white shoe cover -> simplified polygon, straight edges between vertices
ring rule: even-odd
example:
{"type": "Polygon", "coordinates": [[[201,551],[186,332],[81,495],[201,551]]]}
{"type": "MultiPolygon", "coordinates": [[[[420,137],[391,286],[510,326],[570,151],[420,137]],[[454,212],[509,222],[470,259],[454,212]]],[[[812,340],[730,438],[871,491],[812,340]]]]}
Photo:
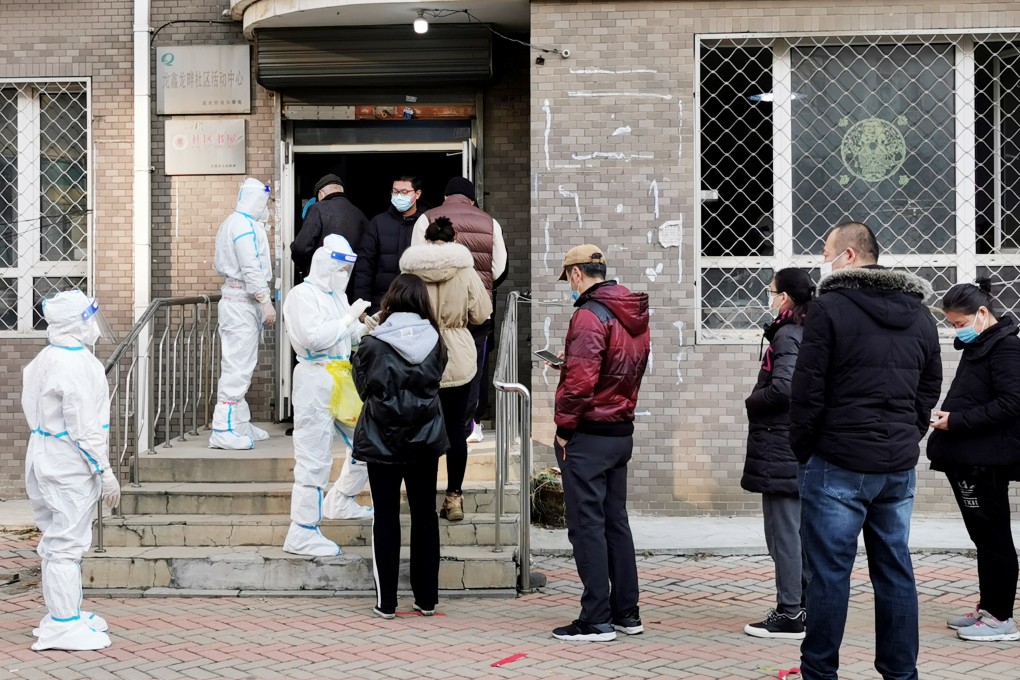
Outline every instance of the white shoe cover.
{"type": "Polygon", "coordinates": [[[484,435],[482,427],[480,423],[475,422],[473,425],[473,430],[468,436],[466,440],[469,443],[478,443],[484,441],[484,435]]]}
{"type": "Polygon", "coordinates": [[[353,496],[343,495],[335,485],[326,495],[323,505],[323,515],[330,519],[363,519],[372,518],[374,514],[373,508],[358,504],[353,496]]]}
{"type": "MultiPolygon", "coordinates": [[[[107,621],[100,616],[94,613],[82,610],[80,613],[81,619],[91,628],[99,632],[107,632],[109,628],[107,621]]],[[[38,628],[33,629],[32,634],[35,637],[40,637],[42,628],[52,621],[51,615],[47,613],[41,621],[38,628]]]]}
{"type": "Polygon", "coordinates": [[[336,543],[323,536],[317,527],[311,528],[292,522],[283,546],[284,551],[292,554],[319,557],[329,557],[341,555],[342,551],[336,543]]]}
{"type": "Polygon", "coordinates": [[[213,431],[209,440],[209,448],[215,449],[236,450],[248,450],[254,448],[254,442],[252,437],[239,434],[233,431],[213,431]]]}
{"type": "Polygon", "coordinates": [[[256,442],[261,441],[267,441],[270,437],[268,432],[247,422],[241,429],[246,430],[246,434],[256,442]]]}
{"type": "Polygon", "coordinates": [[[38,651],[46,650],[87,651],[103,649],[111,645],[111,640],[105,632],[101,632],[90,627],[82,617],[73,621],[65,622],[58,622],[51,619],[43,624],[37,629],[39,633],[37,641],[31,646],[31,650],[38,651]]]}

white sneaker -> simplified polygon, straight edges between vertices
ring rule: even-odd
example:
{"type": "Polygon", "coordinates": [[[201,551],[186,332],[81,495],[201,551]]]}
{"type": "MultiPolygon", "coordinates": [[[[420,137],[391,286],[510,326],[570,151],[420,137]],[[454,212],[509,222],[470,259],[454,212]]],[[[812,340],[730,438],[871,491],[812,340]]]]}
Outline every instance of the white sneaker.
{"type": "MultiPolygon", "coordinates": [[[[91,628],[99,632],[106,632],[110,629],[105,619],[94,613],[81,610],[80,615],[81,619],[91,628]]],[[[32,630],[32,636],[39,638],[43,631],[52,621],[51,615],[47,613],[40,622],[39,627],[32,630]]]]}
{"type": "Polygon", "coordinates": [[[328,557],[337,556],[342,554],[340,547],[334,542],[322,535],[318,527],[308,527],[292,522],[283,546],[284,551],[292,554],[316,557],[328,557]]]}
{"type": "Polygon", "coordinates": [[[480,423],[474,421],[472,433],[468,436],[466,441],[470,443],[478,443],[484,440],[484,436],[483,429],[480,423]]]}

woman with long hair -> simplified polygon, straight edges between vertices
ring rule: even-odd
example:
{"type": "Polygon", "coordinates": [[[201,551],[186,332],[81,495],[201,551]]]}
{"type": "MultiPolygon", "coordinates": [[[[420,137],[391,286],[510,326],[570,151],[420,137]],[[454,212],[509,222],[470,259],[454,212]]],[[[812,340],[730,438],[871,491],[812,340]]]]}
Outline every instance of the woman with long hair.
{"type": "Polygon", "coordinates": [[[492,313],[491,300],[474,266],[474,259],[467,247],[455,242],[455,233],[451,220],[439,216],[425,231],[426,244],[409,247],[400,259],[400,271],[420,276],[426,283],[432,310],[448,352],[449,360],[442,381],[440,394],[449,442],[447,457],[447,489],[440,516],[452,522],[463,520],[462,486],[467,464],[466,427],[473,414],[469,414],[471,381],[476,372],[477,354],[473,337],[468,327],[483,323],[492,313]]]}
{"type": "Polygon", "coordinates": [[[367,464],[375,511],[372,546],[377,595],[374,614],[386,619],[395,618],[401,541],[400,514],[400,487],[404,483],[411,518],[410,575],[415,610],[426,616],[433,615],[438,599],[440,540],[435,502],[439,457],[449,448],[439,397],[440,385],[446,364],[446,353],[423,280],[403,273],[394,280],[382,301],[377,326],[363,341],[353,360],[355,383],[364,405],[354,433],[354,456],[367,464]]]}
{"type": "Polygon", "coordinates": [[[974,284],[956,284],[944,295],[942,308],[956,335],[955,348],[963,351],[955,376],[940,410],[933,415],[927,451],[932,469],[944,472],[949,480],[970,537],[977,550],[979,598],[975,611],[947,620],[948,627],[957,630],[958,638],[971,641],[1020,641],[1020,634],[1012,614],[1017,591],[1018,563],[1011,531],[1009,481],[1015,479],[1020,459],[1020,340],[1015,319],[997,313],[990,282],[986,279],[974,284]]]}
{"type": "Polygon", "coordinates": [[[777,271],[769,287],[770,310],[776,315],[764,331],[764,339],[769,345],[763,356],[756,385],[745,401],[749,425],[747,453],[741,485],[746,491],[761,493],[767,547],[775,565],[777,604],[761,622],[746,624],[744,632],[757,638],[804,639],[806,614],[803,608],[803,567],[800,537],[800,504],[797,473],[798,463],[789,443],[791,382],[803,334],[803,324],[816,288],[806,269],[788,268],[777,271]]]}

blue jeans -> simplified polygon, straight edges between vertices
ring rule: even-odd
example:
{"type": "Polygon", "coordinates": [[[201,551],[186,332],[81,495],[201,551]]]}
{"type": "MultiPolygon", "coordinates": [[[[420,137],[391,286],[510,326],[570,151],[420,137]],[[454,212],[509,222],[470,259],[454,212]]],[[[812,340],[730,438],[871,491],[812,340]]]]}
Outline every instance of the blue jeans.
{"type": "Polygon", "coordinates": [[[806,637],[801,646],[802,680],[836,680],[839,663],[839,649],[843,638],[849,604],[850,580],[858,545],[858,537],[863,529],[870,576],[874,588],[876,648],[875,667],[885,680],[917,680],[918,634],[918,601],[908,544],[910,520],[916,488],[916,470],[891,473],[860,473],[843,469],[814,455],[807,463],[800,466],[798,475],[802,510],[801,533],[807,571],[806,603],[808,612],[806,637]]]}

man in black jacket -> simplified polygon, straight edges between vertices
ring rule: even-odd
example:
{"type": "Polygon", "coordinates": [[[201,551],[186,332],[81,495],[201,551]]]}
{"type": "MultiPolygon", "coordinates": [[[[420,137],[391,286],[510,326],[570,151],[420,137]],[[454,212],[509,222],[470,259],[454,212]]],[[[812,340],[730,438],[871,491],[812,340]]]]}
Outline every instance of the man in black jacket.
{"type": "Polygon", "coordinates": [[[917,680],[918,602],[908,545],[909,525],[915,492],[919,445],[939,396],[942,378],[939,342],[935,322],[923,301],[931,294],[931,286],[917,276],[877,266],[879,247],[872,230],[862,223],[847,223],[834,228],[826,239],[818,300],[809,312],[791,389],[791,445],[800,463],[799,482],[802,507],[802,542],[808,574],[806,602],[810,615],[802,648],[801,672],[804,680],[835,679],[847,614],[851,573],[862,528],[875,595],[876,637],[876,668],[885,680],[917,680]]]}
{"type": "Polygon", "coordinates": [[[424,211],[420,206],[421,190],[421,180],[416,177],[404,175],[393,181],[391,192],[391,204],[387,210],[373,217],[362,239],[353,282],[353,297],[372,302],[368,314],[378,312],[381,300],[400,271],[399,263],[401,255],[410,245],[415,222],[424,211]]]}
{"type": "Polygon", "coordinates": [[[356,254],[360,255],[360,242],[369,222],[363,212],[349,201],[344,195],[344,187],[340,178],[333,174],[327,174],[316,183],[315,188],[317,202],[310,207],[300,230],[291,246],[291,257],[295,264],[295,285],[301,283],[307,275],[315,250],[321,246],[326,235],[337,234],[346,239],[356,254]]]}

